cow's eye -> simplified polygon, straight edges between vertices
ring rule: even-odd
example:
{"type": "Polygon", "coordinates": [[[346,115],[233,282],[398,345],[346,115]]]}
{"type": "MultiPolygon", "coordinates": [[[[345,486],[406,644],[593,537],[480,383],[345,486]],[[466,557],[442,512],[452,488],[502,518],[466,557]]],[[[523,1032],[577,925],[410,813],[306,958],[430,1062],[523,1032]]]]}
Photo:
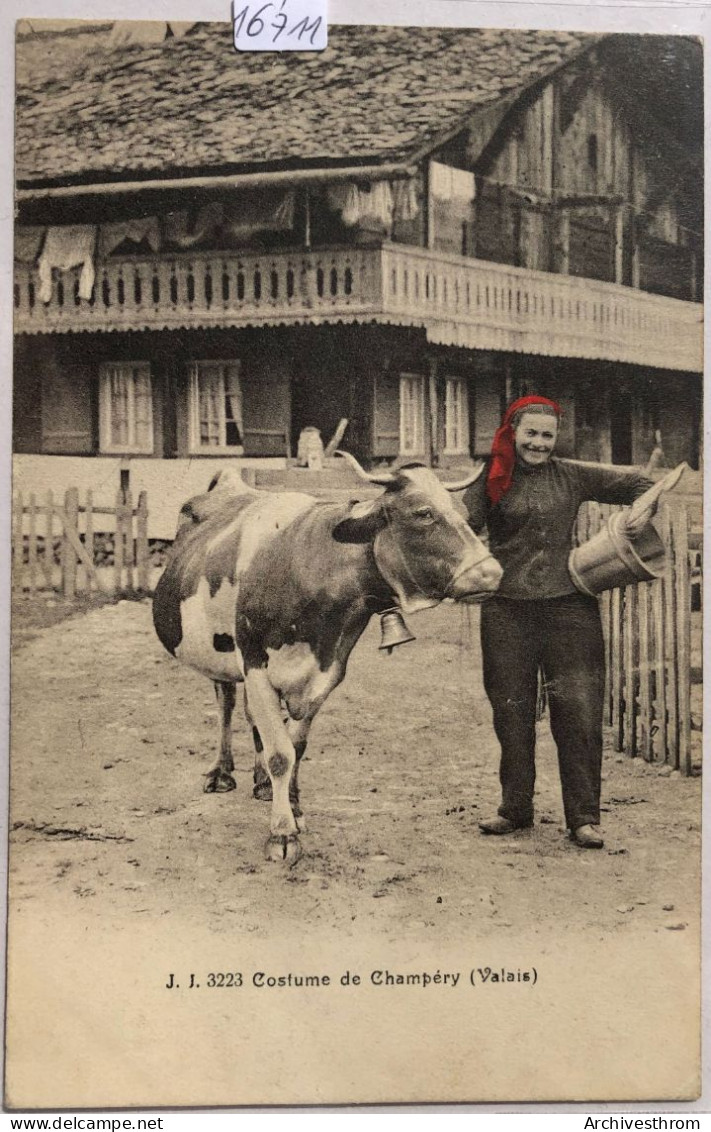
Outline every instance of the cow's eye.
{"type": "Polygon", "coordinates": [[[414,512],[416,518],[423,521],[434,521],[434,515],[430,507],[421,507],[416,509],[415,514],[414,512]]]}

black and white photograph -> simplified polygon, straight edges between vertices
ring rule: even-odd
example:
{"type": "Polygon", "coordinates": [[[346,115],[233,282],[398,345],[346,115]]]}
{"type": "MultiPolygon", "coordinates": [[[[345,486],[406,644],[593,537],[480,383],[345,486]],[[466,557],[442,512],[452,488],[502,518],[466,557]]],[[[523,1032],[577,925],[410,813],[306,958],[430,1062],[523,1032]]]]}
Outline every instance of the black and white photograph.
{"type": "Polygon", "coordinates": [[[314,49],[319,7],[300,23],[286,4],[227,6],[222,21],[24,18],[16,22],[10,806],[5,1106],[20,1109],[513,1102],[692,1102],[701,1092],[702,494],[703,462],[703,40],[692,35],[556,28],[330,23],[325,48],[314,49]],[[234,41],[256,27],[273,39],[264,51],[234,41]]]}

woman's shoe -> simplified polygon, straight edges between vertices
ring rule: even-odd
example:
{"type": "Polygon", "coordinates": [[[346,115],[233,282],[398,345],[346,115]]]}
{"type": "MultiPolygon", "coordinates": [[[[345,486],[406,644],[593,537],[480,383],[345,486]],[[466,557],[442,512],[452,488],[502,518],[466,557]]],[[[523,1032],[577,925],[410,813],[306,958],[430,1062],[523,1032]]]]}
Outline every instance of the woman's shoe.
{"type": "Polygon", "coordinates": [[[575,844],[582,848],[591,849],[600,849],[604,847],[604,842],[591,824],[587,824],[579,827],[571,832],[571,838],[575,844]]]}
{"type": "Polygon", "coordinates": [[[517,830],[529,828],[534,824],[532,820],[521,823],[514,822],[504,817],[498,816],[490,820],[479,823],[479,828],[482,833],[489,835],[502,835],[509,834],[517,830]]]}

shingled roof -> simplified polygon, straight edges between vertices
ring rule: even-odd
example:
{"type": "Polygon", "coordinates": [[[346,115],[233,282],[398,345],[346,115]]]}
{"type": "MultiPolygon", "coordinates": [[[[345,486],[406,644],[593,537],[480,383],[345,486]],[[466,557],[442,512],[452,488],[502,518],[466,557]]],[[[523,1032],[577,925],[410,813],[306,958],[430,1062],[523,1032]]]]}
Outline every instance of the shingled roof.
{"type": "Polygon", "coordinates": [[[452,129],[470,113],[524,90],[594,43],[597,37],[570,32],[346,26],[331,26],[328,49],[320,53],[235,53],[229,24],[198,24],[190,34],[150,46],[111,46],[110,28],[77,25],[60,34],[34,34],[17,39],[16,173],[19,185],[88,183],[133,178],[173,176],[200,170],[238,171],[264,168],[406,161],[452,129]]]}

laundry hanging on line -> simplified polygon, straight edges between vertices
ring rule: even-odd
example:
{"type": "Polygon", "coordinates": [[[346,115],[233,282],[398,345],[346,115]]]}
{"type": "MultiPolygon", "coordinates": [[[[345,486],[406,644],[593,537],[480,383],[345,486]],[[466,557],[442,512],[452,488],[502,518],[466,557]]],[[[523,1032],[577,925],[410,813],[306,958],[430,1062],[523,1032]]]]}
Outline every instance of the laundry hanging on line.
{"type": "Polygon", "coordinates": [[[262,231],[280,232],[293,230],[294,225],[295,203],[295,194],[293,190],[286,191],[252,191],[241,194],[225,204],[224,228],[225,234],[235,238],[245,238],[262,231]]]}
{"type": "Polygon", "coordinates": [[[42,226],[16,226],[14,244],[14,260],[19,263],[32,265],[36,263],[43,241],[46,229],[42,226]]]}
{"type": "Polygon", "coordinates": [[[432,196],[440,200],[453,200],[473,202],[476,196],[476,185],[474,173],[431,161],[429,168],[429,186],[432,196]]]}
{"type": "Polygon", "coordinates": [[[81,265],[81,272],[79,282],[79,297],[87,300],[91,298],[95,277],[94,257],[96,244],[97,230],[95,226],[83,225],[48,227],[38,267],[40,283],[39,294],[41,301],[48,303],[52,296],[52,269],[65,271],[81,265]]]}
{"type": "Polygon", "coordinates": [[[361,187],[353,183],[329,185],[327,192],[327,199],[329,207],[340,214],[344,226],[379,227],[389,232],[392,225],[394,206],[393,191],[388,181],[371,182],[367,187],[361,187]]]}
{"type": "Polygon", "coordinates": [[[142,218],[134,218],[127,220],[102,224],[99,228],[98,253],[99,258],[106,258],[126,240],[139,246],[145,239],[153,252],[157,253],[161,246],[161,235],[159,222],[156,216],[142,218]]]}
{"type": "Polygon", "coordinates": [[[210,238],[222,224],[224,216],[224,207],[222,203],[215,201],[201,207],[195,214],[186,209],[169,212],[162,217],[163,232],[166,242],[181,249],[190,249],[203,240],[210,238]]]}
{"type": "Polygon", "coordinates": [[[414,221],[419,215],[420,207],[417,184],[413,178],[407,180],[393,182],[393,216],[395,221],[408,222],[414,221]]]}
{"type": "Polygon", "coordinates": [[[328,186],[327,199],[328,207],[333,211],[339,213],[342,222],[346,227],[351,227],[357,224],[360,218],[360,196],[357,186],[353,183],[340,183],[328,186]]]}

